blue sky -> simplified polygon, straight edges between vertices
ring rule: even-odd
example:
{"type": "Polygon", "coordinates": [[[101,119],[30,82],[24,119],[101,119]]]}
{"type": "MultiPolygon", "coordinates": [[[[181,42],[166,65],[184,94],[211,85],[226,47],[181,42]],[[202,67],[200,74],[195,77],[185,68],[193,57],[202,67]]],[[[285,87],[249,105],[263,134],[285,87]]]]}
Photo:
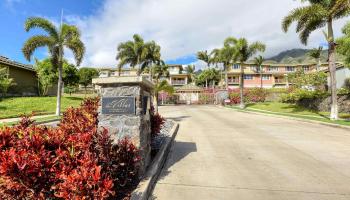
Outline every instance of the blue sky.
{"type": "MultiPolygon", "coordinates": [[[[284,33],[281,29],[281,20],[291,10],[302,5],[300,1],[288,0],[265,0],[258,4],[256,0],[144,0],[0,0],[0,21],[3,28],[0,32],[0,54],[14,60],[27,63],[21,52],[22,44],[32,35],[38,33],[38,31],[26,33],[23,28],[26,18],[32,16],[39,16],[47,18],[59,24],[61,8],[64,10],[64,21],[78,26],[82,33],[82,38],[87,50],[82,65],[94,67],[111,67],[117,64],[115,58],[117,45],[121,42],[131,39],[133,34],[138,33],[147,40],[155,40],[162,48],[162,57],[168,64],[195,64],[199,68],[205,65],[196,59],[195,55],[197,51],[206,50],[211,51],[212,49],[221,47],[224,40],[227,36],[246,37],[250,42],[260,41],[266,44],[267,50],[262,55],[266,57],[272,56],[282,51],[294,48],[314,48],[325,42],[321,30],[311,34],[308,47],[303,46],[293,28],[288,33],[284,33]],[[267,11],[272,8],[276,8],[273,13],[267,11]]],[[[341,28],[349,18],[336,21],[334,27],[336,36],[340,36],[341,28]]],[[[47,50],[41,49],[35,53],[35,57],[41,59],[47,56],[47,50]]],[[[64,55],[69,61],[73,61],[72,54],[68,52],[64,55]]]]}
{"type": "MultiPolygon", "coordinates": [[[[62,8],[64,11],[65,15],[72,15],[84,16],[93,15],[96,10],[101,6],[102,1],[98,0],[1,0],[0,7],[0,18],[2,27],[2,31],[0,31],[0,55],[6,56],[14,60],[26,63],[27,62],[21,52],[22,46],[26,39],[32,35],[40,31],[32,31],[28,33],[24,31],[24,23],[27,18],[33,16],[43,16],[55,21],[59,21],[62,8]]],[[[40,59],[46,56],[47,54],[45,49],[40,49],[34,56],[40,59]]]]}

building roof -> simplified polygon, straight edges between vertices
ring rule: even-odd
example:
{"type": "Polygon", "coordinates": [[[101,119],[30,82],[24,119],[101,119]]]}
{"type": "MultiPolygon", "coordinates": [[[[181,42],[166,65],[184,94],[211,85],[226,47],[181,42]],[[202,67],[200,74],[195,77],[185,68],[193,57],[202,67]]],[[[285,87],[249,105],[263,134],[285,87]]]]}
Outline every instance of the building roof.
{"type": "Polygon", "coordinates": [[[35,71],[35,70],[32,65],[27,65],[14,61],[13,61],[6,57],[2,56],[0,56],[0,64],[4,64],[6,65],[15,67],[20,68],[31,71],[35,71]]]}
{"type": "MultiPolygon", "coordinates": [[[[344,68],[346,66],[342,63],[336,63],[336,70],[344,68]]],[[[328,72],[329,72],[329,69],[328,68],[321,71],[328,72]]]]}

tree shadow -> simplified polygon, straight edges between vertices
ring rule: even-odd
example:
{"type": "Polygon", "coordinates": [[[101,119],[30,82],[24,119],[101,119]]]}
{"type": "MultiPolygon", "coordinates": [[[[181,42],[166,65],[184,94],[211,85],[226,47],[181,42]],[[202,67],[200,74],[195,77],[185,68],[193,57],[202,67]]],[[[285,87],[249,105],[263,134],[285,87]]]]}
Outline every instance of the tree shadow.
{"type": "Polygon", "coordinates": [[[166,118],[177,122],[183,121],[185,119],[190,118],[190,116],[180,116],[178,117],[168,117],[166,118]]]}
{"type": "Polygon", "coordinates": [[[81,100],[85,98],[79,97],[67,96],[66,98],[70,100],[81,100]]]}
{"type": "Polygon", "coordinates": [[[301,106],[295,105],[290,105],[282,107],[282,108],[288,109],[292,109],[291,113],[292,113],[296,114],[295,113],[303,112],[307,111],[305,112],[310,112],[318,115],[326,119],[328,119],[330,118],[326,115],[318,111],[313,109],[307,108],[301,106]]]}
{"type": "Polygon", "coordinates": [[[197,152],[197,148],[196,143],[192,142],[188,142],[174,141],[173,146],[172,146],[166,161],[160,174],[157,181],[161,180],[169,174],[172,172],[169,170],[172,166],[180,161],[190,154],[190,153],[197,152]]]}

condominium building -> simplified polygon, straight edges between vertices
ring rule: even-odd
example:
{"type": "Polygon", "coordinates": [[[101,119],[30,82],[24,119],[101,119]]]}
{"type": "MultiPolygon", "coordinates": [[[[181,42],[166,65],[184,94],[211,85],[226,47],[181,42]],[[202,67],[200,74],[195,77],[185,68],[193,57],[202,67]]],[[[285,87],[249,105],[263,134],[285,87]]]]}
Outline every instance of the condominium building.
{"type": "MultiPolygon", "coordinates": [[[[189,76],[185,71],[184,73],[183,66],[181,65],[169,65],[169,76],[165,77],[166,76],[159,78],[162,80],[167,80],[169,84],[177,88],[181,87],[188,84],[189,82],[189,76]]],[[[116,68],[100,68],[99,71],[99,77],[103,77],[124,76],[137,76],[137,70],[133,68],[122,68],[120,71],[116,68]]],[[[149,77],[148,73],[142,72],[141,76],[149,77]]]]}
{"type": "MultiPolygon", "coordinates": [[[[315,64],[263,64],[261,73],[259,67],[252,63],[246,63],[242,64],[240,63],[236,63],[228,69],[228,82],[229,88],[235,88],[239,87],[240,81],[241,67],[244,71],[244,87],[250,88],[255,87],[260,87],[261,83],[261,79],[264,88],[281,87],[288,87],[289,85],[287,75],[295,72],[298,70],[303,70],[306,72],[314,72],[327,69],[328,67],[327,63],[322,64],[319,66],[315,64]]],[[[223,79],[220,84],[225,86],[225,80],[223,79]]],[[[336,63],[339,65],[341,63],[336,63]]],[[[225,74],[224,72],[221,73],[225,74]]]]}

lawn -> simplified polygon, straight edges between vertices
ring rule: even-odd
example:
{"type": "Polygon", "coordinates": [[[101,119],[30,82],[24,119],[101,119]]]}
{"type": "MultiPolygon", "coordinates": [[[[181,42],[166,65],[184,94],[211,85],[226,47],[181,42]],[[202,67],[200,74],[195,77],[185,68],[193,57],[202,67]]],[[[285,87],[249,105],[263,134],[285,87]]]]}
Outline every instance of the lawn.
{"type": "MultiPolygon", "coordinates": [[[[19,117],[24,114],[30,114],[34,113],[34,115],[39,115],[54,114],[56,106],[56,97],[15,97],[11,98],[7,98],[0,100],[0,119],[8,118],[19,117]]],[[[62,97],[62,105],[61,109],[63,111],[70,107],[78,107],[84,98],[84,95],[74,95],[70,96],[66,95],[62,97]]]]}
{"type": "MultiPolygon", "coordinates": [[[[276,102],[265,102],[263,103],[258,103],[248,104],[246,108],[246,110],[251,111],[280,115],[300,118],[307,119],[315,120],[325,122],[338,124],[345,125],[349,125],[350,127],[350,121],[344,120],[342,120],[332,121],[328,119],[329,115],[329,112],[319,112],[301,107],[293,104],[282,103],[276,102]]],[[[340,113],[339,117],[346,119],[350,118],[350,114],[348,113],[340,113]]],[[[229,106],[235,109],[239,108],[236,106],[229,106]]]]}

